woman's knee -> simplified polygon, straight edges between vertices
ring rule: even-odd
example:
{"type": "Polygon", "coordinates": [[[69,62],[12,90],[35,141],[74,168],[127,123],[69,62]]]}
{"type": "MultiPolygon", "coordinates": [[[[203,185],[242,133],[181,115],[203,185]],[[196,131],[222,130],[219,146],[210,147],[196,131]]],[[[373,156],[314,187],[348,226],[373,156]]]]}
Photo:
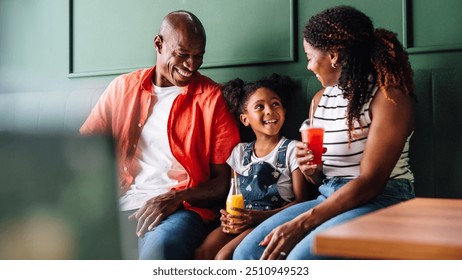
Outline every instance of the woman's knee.
{"type": "MultiPolygon", "coordinates": [[[[247,259],[249,255],[246,252],[248,248],[247,248],[241,243],[234,251],[232,257],[232,259],[237,260],[242,260],[247,259]]],[[[245,239],[244,240],[245,242],[245,239]]]]}
{"type": "Polygon", "coordinates": [[[261,240],[260,235],[256,234],[255,230],[246,236],[236,248],[231,256],[233,258],[231,259],[240,260],[247,260],[252,259],[254,260],[259,259],[262,253],[262,247],[258,245],[261,240]]]}

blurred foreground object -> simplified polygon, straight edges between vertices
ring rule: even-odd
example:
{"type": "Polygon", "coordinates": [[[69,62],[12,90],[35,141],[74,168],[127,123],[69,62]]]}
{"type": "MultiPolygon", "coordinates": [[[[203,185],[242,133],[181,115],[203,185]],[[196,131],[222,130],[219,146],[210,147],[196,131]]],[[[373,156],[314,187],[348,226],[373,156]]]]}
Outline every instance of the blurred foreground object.
{"type": "Polygon", "coordinates": [[[117,181],[112,139],[104,136],[85,137],[76,135],[0,133],[0,228],[0,259],[121,259],[118,216],[117,181]]]}

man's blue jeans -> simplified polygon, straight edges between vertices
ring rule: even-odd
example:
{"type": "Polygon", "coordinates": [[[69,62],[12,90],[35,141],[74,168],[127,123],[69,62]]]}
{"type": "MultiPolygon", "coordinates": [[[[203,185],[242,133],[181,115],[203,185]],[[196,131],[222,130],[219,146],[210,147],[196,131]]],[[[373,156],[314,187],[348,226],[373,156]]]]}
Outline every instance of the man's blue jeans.
{"type": "MultiPolygon", "coordinates": [[[[196,248],[200,245],[208,233],[210,226],[205,225],[199,215],[193,211],[183,210],[178,210],[165,219],[153,229],[140,238],[138,238],[138,253],[139,259],[146,260],[154,260],[158,259],[167,260],[175,260],[192,259],[196,248]]],[[[136,222],[128,223],[122,221],[122,229],[127,236],[128,232],[132,237],[136,237],[135,233],[136,229],[136,222]]],[[[132,259],[137,257],[133,257],[133,248],[128,248],[131,252],[129,255],[125,254],[125,258],[132,259]]],[[[122,212],[122,219],[126,219],[133,211],[122,212]]],[[[128,246],[136,246],[136,242],[132,242],[128,241],[129,245],[125,244],[126,251],[128,246]]],[[[126,236],[123,241],[127,242],[126,236]]]]}
{"type": "MultiPolygon", "coordinates": [[[[311,251],[314,235],[329,228],[365,214],[415,197],[412,183],[407,180],[401,179],[393,179],[388,181],[383,193],[370,202],[336,216],[323,223],[308,233],[287,255],[287,259],[297,260],[312,259],[325,259],[325,257],[313,254],[311,251]]],[[[319,204],[341,187],[349,181],[349,179],[339,178],[332,178],[323,182],[319,189],[320,194],[317,199],[300,203],[283,210],[268,219],[259,225],[248,235],[244,239],[236,249],[232,259],[259,259],[265,248],[258,245],[273,229],[282,224],[291,220],[319,204]]]]}

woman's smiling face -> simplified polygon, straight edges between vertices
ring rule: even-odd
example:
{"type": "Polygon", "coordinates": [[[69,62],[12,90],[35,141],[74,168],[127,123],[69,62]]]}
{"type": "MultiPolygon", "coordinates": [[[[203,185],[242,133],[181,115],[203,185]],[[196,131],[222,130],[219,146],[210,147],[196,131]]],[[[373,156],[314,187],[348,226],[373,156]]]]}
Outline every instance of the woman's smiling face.
{"type": "Polygon", "coordinates": [[[332,86],[337,86],[340,75],[340,66],[332,67],[332,63],[337,64],[337,58],[333,54],[315,48],[308,43],[305,39],[303,42],[304,49],[308,60],[307,69],[313,72],[321,83],[323,87],[332,86]]]}

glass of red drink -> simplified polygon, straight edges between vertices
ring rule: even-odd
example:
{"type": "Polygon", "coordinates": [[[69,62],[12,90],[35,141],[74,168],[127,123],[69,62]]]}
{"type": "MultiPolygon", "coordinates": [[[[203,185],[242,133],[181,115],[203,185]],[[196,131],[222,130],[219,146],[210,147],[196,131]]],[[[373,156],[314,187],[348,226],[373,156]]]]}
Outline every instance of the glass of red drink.
{"type": "Polygon", "coordinates": [[[308,147],[312,152],[314,157],[312,161],[308,164],[321,164],[322,162],[323,147],[324,129],[323,127],[313,125],[312,119],[306,119],[302,124],[300,129],[302,140],[302,142],[307,143],[308,147]]]}

